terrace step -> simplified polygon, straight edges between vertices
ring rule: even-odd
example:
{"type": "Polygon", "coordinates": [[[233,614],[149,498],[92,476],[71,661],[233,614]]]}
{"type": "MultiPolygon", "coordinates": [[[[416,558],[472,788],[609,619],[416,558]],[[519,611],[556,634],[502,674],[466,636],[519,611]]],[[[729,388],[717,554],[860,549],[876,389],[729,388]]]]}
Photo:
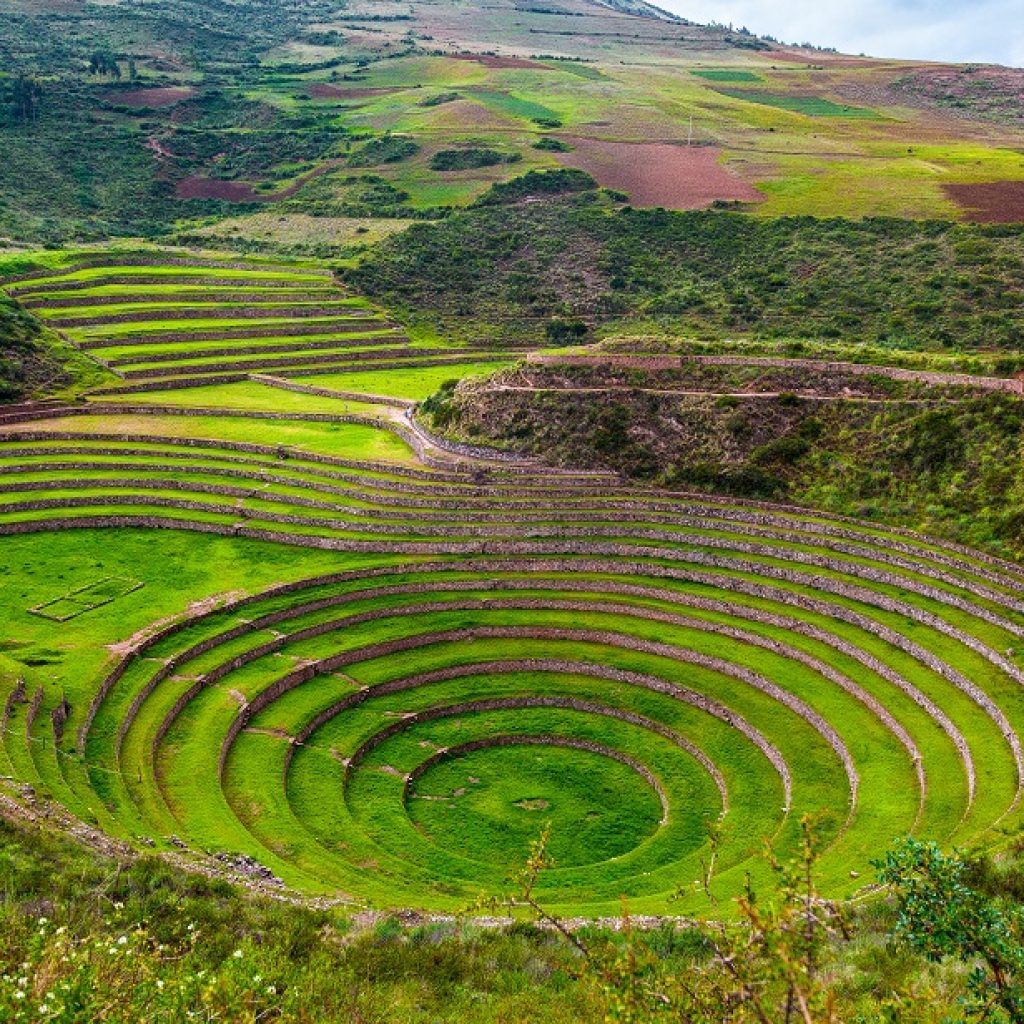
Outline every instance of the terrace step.
{"type": "Polygon", "coordinates": [[[43,316],[46,323],[56,328],[64,329],[122,324],[138,324],[162,321],[169,321],[251,319],[303,320],[308,319],[322,320],[327,317],[336,317],[340,312],[353,309],[344,299],[334,303],[298,304],[267,306],[256,305],[238,306],[216,304],[209,307],[169,306],[158,309],[85,316],[43,316]]]}
{"type": "Polygon", "coordinates": [[[198,330],[186,329],[171,331],[155,331],[137,335],[111,335],[103,339],[81,338],[82,342],[104,340],[104,345],[95,347],[131,346],[136,344],[201,341],[226,341],[237,339],[268,337],[310,336],[338,333],[368,332],[393,329],[396,325],[380,319],[352,316],[345,316],[328,320],[308,321],[258,327],[224,327],[198,330]]]}
{"type": "Polygon", "coordinates": [[[106,359],[107,365],[120,367],[142,364],[153,364],[171,362],[180,363],[226,356],[253,356],[283,354],[303,354],[343,349],[379,348],[401,346],[409,340],[400,335],[395,334],[370,337],[338,338],[324,341],[281,344],[225,347],[221,348],[176,350],[172,352],[152,353],[143,352],[125,356],[118,356],[106,359]]]}
{"type": "MultiPolygon", "coordinates": [[[[39,283],[15,284],[18,278],[6,277],[2,283],[3,290],[13,297],[19,298],[24,295],[49,294],[64,294],[91,289],[105,285],[174,285],[178,283],[199,288],[212,287],[294,289],[307,289],[311,286],[308,280],[276,279],[272,277],[248,277],[236,278],[195,274],[177,276],[164,274],[143,275],[121,275],[114,274],[71,281],[48,281],[39,283]]],[[[24,278],[30,282],[36,279],[24,278]]],[[[336,287],[333,283],[327,287],[336,287]]]]}
{"type": "Polygon", "coordinates": [[[86,306],[114,306],[141,303],[153,304],[164,298],[169,308],[196,303],[221,303],[254,305],[272,303],[296,303],[319,302],[333,298],[339,294],[335,288],[326,288],[316,291],[298,291],[294,289],[277,289],[263,288],[258,291],[245,292],[225,290],[221,292],[196,289],[191,291],[180,290],[162,293],[155,289],[145,291],[60,298],[45,296],[19,298],[20,305],[29,309],[62,309],[86,306]]]}

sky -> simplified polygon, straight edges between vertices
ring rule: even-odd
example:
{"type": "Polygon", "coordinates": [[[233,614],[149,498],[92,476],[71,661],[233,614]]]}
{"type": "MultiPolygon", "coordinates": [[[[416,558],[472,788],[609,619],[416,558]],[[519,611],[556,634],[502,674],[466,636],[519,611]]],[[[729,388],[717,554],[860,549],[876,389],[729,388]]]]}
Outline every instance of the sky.
{"type": "Polygon", "coordinates": [[[784,0],[783,4],[776,0],[659,0],[662,7],[697,22],[731,23],[791,43],[806,42],[833,47],[847,53],[956,62],[981,62],[1024,66],[1024,0],[784,0]]]}

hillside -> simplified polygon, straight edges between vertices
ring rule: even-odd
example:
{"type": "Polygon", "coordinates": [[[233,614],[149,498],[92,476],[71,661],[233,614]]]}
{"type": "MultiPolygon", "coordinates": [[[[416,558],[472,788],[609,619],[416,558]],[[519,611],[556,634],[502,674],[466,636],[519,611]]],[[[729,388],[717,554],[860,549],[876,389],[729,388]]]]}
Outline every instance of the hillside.
{"type": "Polygon", "coordinates": [[[404,315],[456,336],[485,336],[540,345],[558,323],[581,321],[593,334],[686,335],[709,339],[748,335],[795,339],[834,339],[895,349],[954,350],[1003,349],[1010,355],[1024,343],[1020,313],[1024,242],[1018,229],[877,219],[867,221],[751,218],[728,212],[683,214],[636,210],[588,188],[586,181],[569,184],[586,190],[536,203],[527,195],[484,204],[435,224],[416,226],[381,243],[346,277],[357,287],[404,315]]]}
{"type": "Polygon", "coordinates": [[[106,375],[102,369],[52,332],[48,331],[32,316],[0,293],[0,404],[26,399],[70,394],[101,383],[106,375]]]}
{"type": "Polygon", "coordinates": [[[845,56],[690,20],[632,0],[0,0],[0,921],[0,1023],[433,1024],[1021,1024],[1024,1017],[1024,71],[845,56]]]}
{"type": "Polygon", "coordinates": [[[791,502],[843,514],[912,524],[919,529],[1019,555],[1024,554],[1024,442],[1024,403],[1010,381],[995,393],[974,388],[969,377],[955,383],[934,383],[927,372],[909,371],[907,380],[889,378],[885,367],[859,366],[844,369],[794,358],[734,354],[723,357],[684,355],[675,369],[665,369],[661,357],[617,356],[614,347],[574,364],[573,357],[547,356],[543,362],[508,369],[484,380],[472,380],[427,404],[429,422],[449,433],[538,455],[550,463],[609,469],[635,479],[656,479],[665,486],[791,502]]]}
{"type": "MultiPolygon", "coordinates": [[[[472,201],[493,184],[530,169],[579,167],[640,205],[698,209],[718,201],[739,202],[761,217],[790,214],[1001,220],[1024,217],[1019,184],[1024,178],[1015,132],[1019,78],[1005,69],[954,69],[785,49],[747,35],[672,19],[646,5],[575,0],[532,6],[498,0],[483,11],[473,5],[365,0],[341,8],[330,0],[284,4],[255,0],[196,4],[70,4],[3,0],[7,66],[0,78],[0,103],[9,158],[0,169],[0,237],[40,241],[128,234],[158,237],[185,225],[265,206],[280,213],[278,232],[287,238],[289,217],[435,218],[472,201]]],[[[233,227],[232,240],[274,241],[275,230],[233,227]]]]}

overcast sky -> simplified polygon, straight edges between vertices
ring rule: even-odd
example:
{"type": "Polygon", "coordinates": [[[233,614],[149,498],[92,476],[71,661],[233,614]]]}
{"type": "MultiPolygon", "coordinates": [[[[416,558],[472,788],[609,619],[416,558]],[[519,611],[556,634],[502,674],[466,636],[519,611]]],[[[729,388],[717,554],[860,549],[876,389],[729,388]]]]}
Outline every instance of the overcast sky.
{"type": "Polygon", "coordinates": [[[786,0],[782,4],[775,0],[660,0],[660,5],[693,21],[731,23],[790,42],[809,42],[823,46],[831,46],[848,53],[948,61],[1001,63],[1016,66],[1024,66],[1024,0],[786,0]]]}

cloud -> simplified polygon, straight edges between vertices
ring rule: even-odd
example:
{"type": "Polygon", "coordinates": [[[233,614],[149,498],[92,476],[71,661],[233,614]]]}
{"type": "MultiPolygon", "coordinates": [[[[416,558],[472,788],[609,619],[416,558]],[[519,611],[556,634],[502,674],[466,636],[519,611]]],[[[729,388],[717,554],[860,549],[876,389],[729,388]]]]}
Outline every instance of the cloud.
{"type": "Polygon", "coordinates": [[[1024,66],[1024,34],[1007,28],[1019,24],[1021,15],[1020,0],[860,0],[790,0],[784,5],[775,0],[662,0],[662,6],[694,21],[730,23],[789,42],[809,42],[855,54],[863,52],[875,56],[958,62],[981,62],[1024,66]]]}

